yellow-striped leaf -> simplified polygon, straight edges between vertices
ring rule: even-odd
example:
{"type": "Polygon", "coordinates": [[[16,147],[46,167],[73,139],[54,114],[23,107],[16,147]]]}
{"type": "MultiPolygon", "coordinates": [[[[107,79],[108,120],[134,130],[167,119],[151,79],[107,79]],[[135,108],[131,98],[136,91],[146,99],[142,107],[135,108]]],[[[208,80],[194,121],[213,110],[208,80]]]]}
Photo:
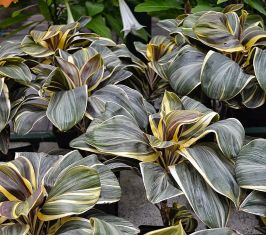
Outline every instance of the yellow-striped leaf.
{"type": "Polygon", "coordinates": [[[100,179],[97,171],[90,167],[80,165],[71,168],[66,171],[58,178],[53,187],[49,193],[47,198],[41,209],[38,213],[38,218],[43,221],[48,221],[64,217],[75,214],[80,214],[92,208],[98,200],[100,196],[101,189],[100,188],[100,179]]]}

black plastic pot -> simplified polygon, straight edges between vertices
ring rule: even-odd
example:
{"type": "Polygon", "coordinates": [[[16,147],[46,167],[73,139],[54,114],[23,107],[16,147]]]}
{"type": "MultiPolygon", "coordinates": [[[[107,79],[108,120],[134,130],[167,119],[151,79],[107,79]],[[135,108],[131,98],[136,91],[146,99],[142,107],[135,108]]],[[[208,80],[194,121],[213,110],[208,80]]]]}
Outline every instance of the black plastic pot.
{"type": "Polygon", "coordinates": [[[139,235],[144,235],[146,233],[154,231],[160,229],[165,228],[164,226],[160,226],[144,225],[140,225],[139,228],[140,232],[139,235]]]}
{"type": "Polygon", "coordinates": [[[21,143],[21,145],[14,148],[9,149],[8,153],[6,154],[4,154],[0,152],[0,160],[1,162],[5,162],[14,160],[15,154],[17,152],[35,152],[37,151],[36,146],[34,146],[30,143],[26,143],[28,144],[24,144],[22,145],[21,143]]]}
{"type": "Polygon", "coordinates": [[[264,105],[258,108],[254,109],[248,109],[246,108],[237,110],[235,109],[228,109],[227,114],[227,118],[231,118],[230,117],[238,119],[241,122],[245,129],[246,135],[254,137],[266,138],[266,104],[264,104],[264,105]]]}
{"type": "Polygon", "coordinates": [[[59,131],[56,127],[53,127],[53,132],[55,136],[56,140],[56,141],[58,144],[59,148],[64,149],[70,149],[69,144],[74,138],[76,138],[82,134],[76,127],[74,127],[68,131],[67,132],[63,132],[59,131]]]}
{"type": "Polygon", "coordinates": [[[237,110],[238,109],[228,109],[227,114],[228,117],[233,117],[238,119],[242,124],[245,128],[254,127],[265,127],[266,125],[266,104],[265,104],[260,107],[255,109],[251,109],[245,108],[237,110]]]}

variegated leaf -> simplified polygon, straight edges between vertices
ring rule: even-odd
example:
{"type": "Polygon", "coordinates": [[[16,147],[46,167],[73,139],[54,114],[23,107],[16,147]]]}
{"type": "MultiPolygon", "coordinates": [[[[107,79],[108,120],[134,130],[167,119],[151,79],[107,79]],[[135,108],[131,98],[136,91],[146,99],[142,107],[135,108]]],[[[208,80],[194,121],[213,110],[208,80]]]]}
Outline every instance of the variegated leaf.
{"type": "Polygon", "coordinates": [[[180,99],[175,93],[171,92],[165,91],[161,104],[160,111],[165,115],[171,112],[171,111],[178,110],[182,110],[183,108],[183,107],[182,103],[180,99]]]}
{"type": "Polygon", "coordinates": [[[166,170],[162,168],[159,164],[155,163],[140,163],[140,167],[144,184],[146,192],[146,195],[149,201],[154,204],[180,195],[184,193],[181,190],[177,188],[177,185],[174,185],[166,170]]]}
{"type": "Polygon", "coordinates": [[[261,87],[264,91],[265,93],[266,89],[266,79],[265,75],[266,71],[266,51],[261,49],[257,47],[255,51],[255,53],[253,61],[254,73],[255,71],[256,78],[258,81],[261,87]]]}
{"type": "Polygon", "coordinates": [[[193,210],[202,221],[210,228],[225,227],[228,219],[229,213],[229,207],[228,203],[225,198],[219,195],[209,186],[198,172],[186,163],[182,163],[175,166],[170,166],[169,168],[170,172],[178,184],[188,200],[193,210]]]}
{"type": "Polygon", "coordinates": [[[101,221],[103,221],[108,224],[110,224],[113,226],[124,235],[129,235],[138,234],[139,232],[139,230],[130,222],[122,218],[111,215],[105,214],[104,212],[97,210],[93,210],[92,208],[87,214],[88,218],[89,217],[93,219],[90,221],[94,221],[94,218],[96,218],[101,221]]]}
{"type": "Polygon", "coordinates": [[[96,155],[90,155],[84,158],[82,156],[77,150],[70,152],[63,157],[49,172],[46,176],[44,182],[48,192],[50,191],[59,176],[60,177],[67,169],[72,167],[82,165],[90,167],[94,169],[98,172],[100,178],[101,186],[101,195],[96,204],[111,203],[115,202],[120,200],[121,195],[121,191],[119,183],[114,173],[106,166],[99,161],[96,155]]]}
{"type": "Polygon", "coordinates": [[[219,53],[213,51],[209,51],[204,60],[201,72],[201,84],[203,92],[209,97],[213,99],[217,99],[223,101],[231,99],[240,93],[244,88],[254,77],[254,76],[246,74],[238,64],[227,57],[219,53]]]}
{"type": "Polygon", "coordinates": [[[240,210],[242,210],[246,212],[264,217],[266,216],[266,202],[265,200],[266,196],[266,192],[254,191],[247,196],[240,206],[240,210]]]}
{"type": "Polygon", "coordinates": [[[231,172],[231,170],[227,168],[230,164],[226,158],[215,144],[199,144],[192,147],[180,150],[180,154],[182,154],[197,170],[208,184],[217,192],[232,200],[237,207],[238,205],[240,193],[240,189],[234,177],[231,172]]]}
{"type": "Polygon", "coordinates": [[[177,94],[183,95],[187,95],[192,92],[195,88],[199,86],[201,82],[200,79],[201,68],[204,60],[205,54],[194,48],[188,45],[182,48],[178,53],[174,60],[170,65],[166,72],[170,85],[177,94]]]}
{"type": "Polygon", "coordinates": [[[168,227],[153,231],[147,233],[144,235],[186,235],[186,234],[183,228],[181,223],[178,225],[168,227]]]}
{"type": "Polygon", "coordinates": [[[128,157],[140,160],[145,162],[150,161],[157,160],[158,154],[149,144],[149,142],[145,135],[137,125],[132,120],[125,116],[118,115],[111,118],[97,125],[92,125],[88,132],[86,134],[86,142],[91,146],[97,151],[120,156],[128,157]]]}
{"type": "Polygon", "coordinates": [[[41,186],[43,183],[44,178],[49,171],[57,162],[60,158],[59,156],[54,155],[50,155],[43,153],[38,153],[22,152],[20,153],[16,153],[15,158],[15,160],[8,163],[8,164],[11,168],[20,172],[21,176],[25,178],[30,184],[33,190],[37,190],[37,188],[41,186]]]}
{"type": "Polygon", "coordinates": [[[65,91],[61,91],[56,93],[52,96],[47,109],[46,114],[48,119],[61,131],[66,131],[70,129],[80,121],[83,117],[86,111],[88,95],[87,94],[87,87],[85,84],[84,86],[75,88],[75,89],[65,91]]]}
{"type": "Polygon", "coordinates": [[[3,84],[3,88],[0,93],[0,132],[3,131],[7,124],[8,124],[11,110],[11,103],[9,99],[9,92],[8,88],[6,84],[3,84]]]}
{"type": "Polygon", "coordinates": [[[28,66],[24,63],[7,63],[2,66],[0,66],[0,75],[6,77],[10,78],[21,84],[25,85],[29,85],[32,79],[32,75],[30,70],[28,66]]]}
{"type": "Polygon", "coordinates": [[[214,133],[216,137],[218,146],[225,156],[229,158],[236,157],[241,149],[243,145],[245,133],[244,129],[241,123],[236,119],[232,118],[227,118],[229,119],[222,120],[214,123],[210,125],[206,128],[200,132],[196,133],[195,136],[183,144],[183,147],[188,147],[190,146],[197,141],[205,136],[210,133],[214,133]]]}
{"type": "Polygon", "coordinates": [[[14,122],[14,131],[19,134],[21,134],[23,135],[28,133],[33,129],[35,125],[42,121],[46,116],[46,112],[43,110],[32,110],[28,109],[21,112],[17,115],[16,116],[14,122]]]}
{"type": "Polygon", "coordinates": [[[93,235],[93,231],[89,220],[81,217],[67,217],[57,220],[58,221],[54,225],[49,228],[47,235],[93,235]]]}
{"type": "Polygon", "coordinates": [[[27,37],[26,35],[22,41],[21,45],[21,49],[27,54],[34,57],[38,57],[42,58],[47,57],[54,54],[54,51],[53,51],[48,48],[42,46],[34,42],[34,41],[28,34],[27,37]]]}
{"type": "Polygon", "coordinates": [[[64,172],[57,180],[55,184],[49,193],[47,198],[41,209],[38,213],[38,218],[43,221],[48,221],[68,216],[69,215],[80,214],[92,208],[99,199],[101,190],[100,185],[100,179],[98,174],[96,170],[90,167],[80,165],[72,167],[64,172]]]}
{"type": "Polygon", "coordinates": [[[232,230],[228,228],[215,228],[217,229],[213,229],[201,230],[193,233],[190,235],[237,235],[240,233],[237,233],[232,230]]]}
{"type": "Polygon", "coordinates": [[[11,223],[12,224],[2,225],[1,229],[0,227],[1,234],[6,235],[27,235],[30,229],[30,226],[29,225],[21,224],[18,223],[14,224],[11,223]]]}
{"type": "Polygon", "coordinates": [[[243,147],[237,157],[236,166],[236,174],[237,180],[239,184],[242,188],[257,190],[266,192],[266,179],[265,181],[266,173],[266,139],[255,139],[243,147]]]}
{"type": "Polygon", "coordinates": [[[238,37],[240,32],[240,23],[238,15],[234,12],[231,12],[224,14],[223,13],[210,11],[202,15],[197,21],[193,28],[193,30],[199,40],[205,44],[218,50],[226,52],[232,52],[243,51],[244,48],[240,41],[238,37]]]}

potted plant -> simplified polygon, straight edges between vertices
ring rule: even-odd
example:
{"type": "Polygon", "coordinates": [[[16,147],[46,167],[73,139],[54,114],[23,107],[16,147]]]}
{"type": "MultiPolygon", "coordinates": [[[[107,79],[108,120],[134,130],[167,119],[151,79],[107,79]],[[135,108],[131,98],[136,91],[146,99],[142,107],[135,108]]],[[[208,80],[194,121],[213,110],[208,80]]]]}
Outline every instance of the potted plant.
{"type": "Polygon", "coordinates": [[[139,53],[139,57],[134,55],[123,45],[119,45],[114,51],[121,60],[128,70],[132,72],[132,76],[127,80],[124,83],[133,88],[137,90],[143,95],[145,99],[153,104],[157,107],[161,100],[165,89],[171,89],[168,79],[166,78],[164,74],[168,65],[172,62],[175,57],[178,47],[185,42],[175,42],[165,36],[158,35],[151,38],[148,44],[144,44],[140,42],[134,42],[135,50],[139,53]]]}
{"type": "Polygon", "coordinates": [[[136,234],[138,231],[131,223],[125,220],[114,216],[108,215],[96,210],[92,209],[96,204],[109,203],[114,202],[119,200],[121,194],[119,184],[115,176],[109,168],[97,160],[97,156],[93,155],[83,158],[77,151],[73,151],[63,156],[50,155],[43,153],[17,153],[15,160],[5,163],[0,164],[0,172],[1,198],[0,209],[1,227],[0,229],[2,233],[35,235],[44,234],[63,234],[67,233],[98,234],[136,234]]]}
{"type": "Polygon", "coordinates": [[[1,43],[0,44],[0,108],[0,146],[0,151],[3,155],[0,160],[8,160],[7,154],[12,157],[9,151],[9,147],[10,125],[11,121],[17,113],[19,105],[21,101],[26,95],[26,90],[31,88],[31,81],[34,79],[30,71],[27,60],[22,57],[23,53],[20,48],[20,43],[15,41],[6,41],[1,43]]]}
{"type": "Polygon", "coordinates": [[[32,63],[31,71],[35,78],[31,83],[37,92],[31,94],[20,103],[19,110],[14,118],[14,131],[21,134],[26,134],[37,124],[44,118],[48,118],[56,128],[57,135],[68,131],[70,134],[61,138],[64,142],[61,146],[67,148],[70,140],[84,132],[89,122],[93,118],[87,108],[88,97],[98,88],[108,84],[115,84],[129,77],[131,73],[125,70],[119,58],[112,52],[111,48],[117,45],[111,40],[106,38],[102,38],[94,34],[80,33],[76,30],[81,26],[78,22],[73,24],[58,26],[52,26],[45,32],[33,31],[23,39],[21,46],[22,50],[26,53],[26,59],[32,63]]]}
{"type": "MultiPolygon", "coordinates": [[[[240,203],[240,190],[233,173],[235,159],[243,145],[244,135],[244,130],[240,122],[235,119],[228,119],[219,121],[219,115],[198,102],[188,97],[179,98],[174,93],[165,92],[159,114],[150,108],[150,115],[142,116],[146,113],[143,99],[140,93],[123,86],[107,86],[104,91],[121,89],[130,95],[127,102],[121,102],[115,95],[109,96],[95,93],[96,100],[105,100],[105,111],[92,121],[86,133],[71,142],[72,147],[94,152],[132,158],[141,161],[140,168],[148,200],[160,207],[162,218],[165,219],[165,200],[182,194],[186,196],[193,210],[206,225],[211,228],[224,227],[228,218],[229,206],[227,198],[238,207],[240,203]],[[130,102],[134,97],[136,101],[139,96],[139,102],[130,102]],[[214,134],[215,138],[209,138],[210,134],[214,134]],[[133,112],[137,109],[143,112],[133,112]],[[219,181],[214,180],[219,177],[219,181]]],[[[110,91],[111,94],[119,94],[110,91]]]]}
{"type": "Polygon", "coordinates": [[[159,25],[170,32],[171,36],[181,38],[187,42],[176,54],[176,58],[169,67],[165,77],[169,80],[170,85],[178,95],[187,95],[192,93],[196,88],[201,90],[203,101],[207,98],[208,104],[218,111],[220,111],[220,104],[226,116],[234,116],[238,118],[247,126],[254,126],[254,122],[262,124],[266,121],[261,118],[264,107],[259,110],[250,111],[263,105],[265,101],[265,76],[263,76],[265,69],[265,43],[266,37],[263,20],[259,15],[250,15],[247,11],[243,10],[238,14],[243,5],[239,4],[237,5],[228,5],[223,12],[209,11],[203,11],[192,14],[180,16],[176,19],[170,20],[162,20],[159,25]],[[258,117],[258,121],[253,118],[248,121],[247,113],[258,117]],[[235,109],[243,109],[243,111],[238,115],[235,109]]]}

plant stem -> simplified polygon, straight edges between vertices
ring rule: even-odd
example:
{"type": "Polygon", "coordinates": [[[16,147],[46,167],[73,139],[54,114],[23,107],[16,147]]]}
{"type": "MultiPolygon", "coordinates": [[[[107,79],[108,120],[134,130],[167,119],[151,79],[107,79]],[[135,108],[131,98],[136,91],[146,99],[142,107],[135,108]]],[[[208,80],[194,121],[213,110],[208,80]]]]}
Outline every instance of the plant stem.
{"type": "Polygon", "coordinates": [[[167,200],[163,200],[165,201],[160,202],[161,208],[160,207],[160,212],[164,226],[168,226],[168,222],[166,214],[167,202],[167,200]]]}
{"type": "Polygon", "coordinates": [[[42,221],[40,221],[38,229],[36,235],[40,235],[41,233],[42,228],[44,224],[44,222],[42,221]]]}

